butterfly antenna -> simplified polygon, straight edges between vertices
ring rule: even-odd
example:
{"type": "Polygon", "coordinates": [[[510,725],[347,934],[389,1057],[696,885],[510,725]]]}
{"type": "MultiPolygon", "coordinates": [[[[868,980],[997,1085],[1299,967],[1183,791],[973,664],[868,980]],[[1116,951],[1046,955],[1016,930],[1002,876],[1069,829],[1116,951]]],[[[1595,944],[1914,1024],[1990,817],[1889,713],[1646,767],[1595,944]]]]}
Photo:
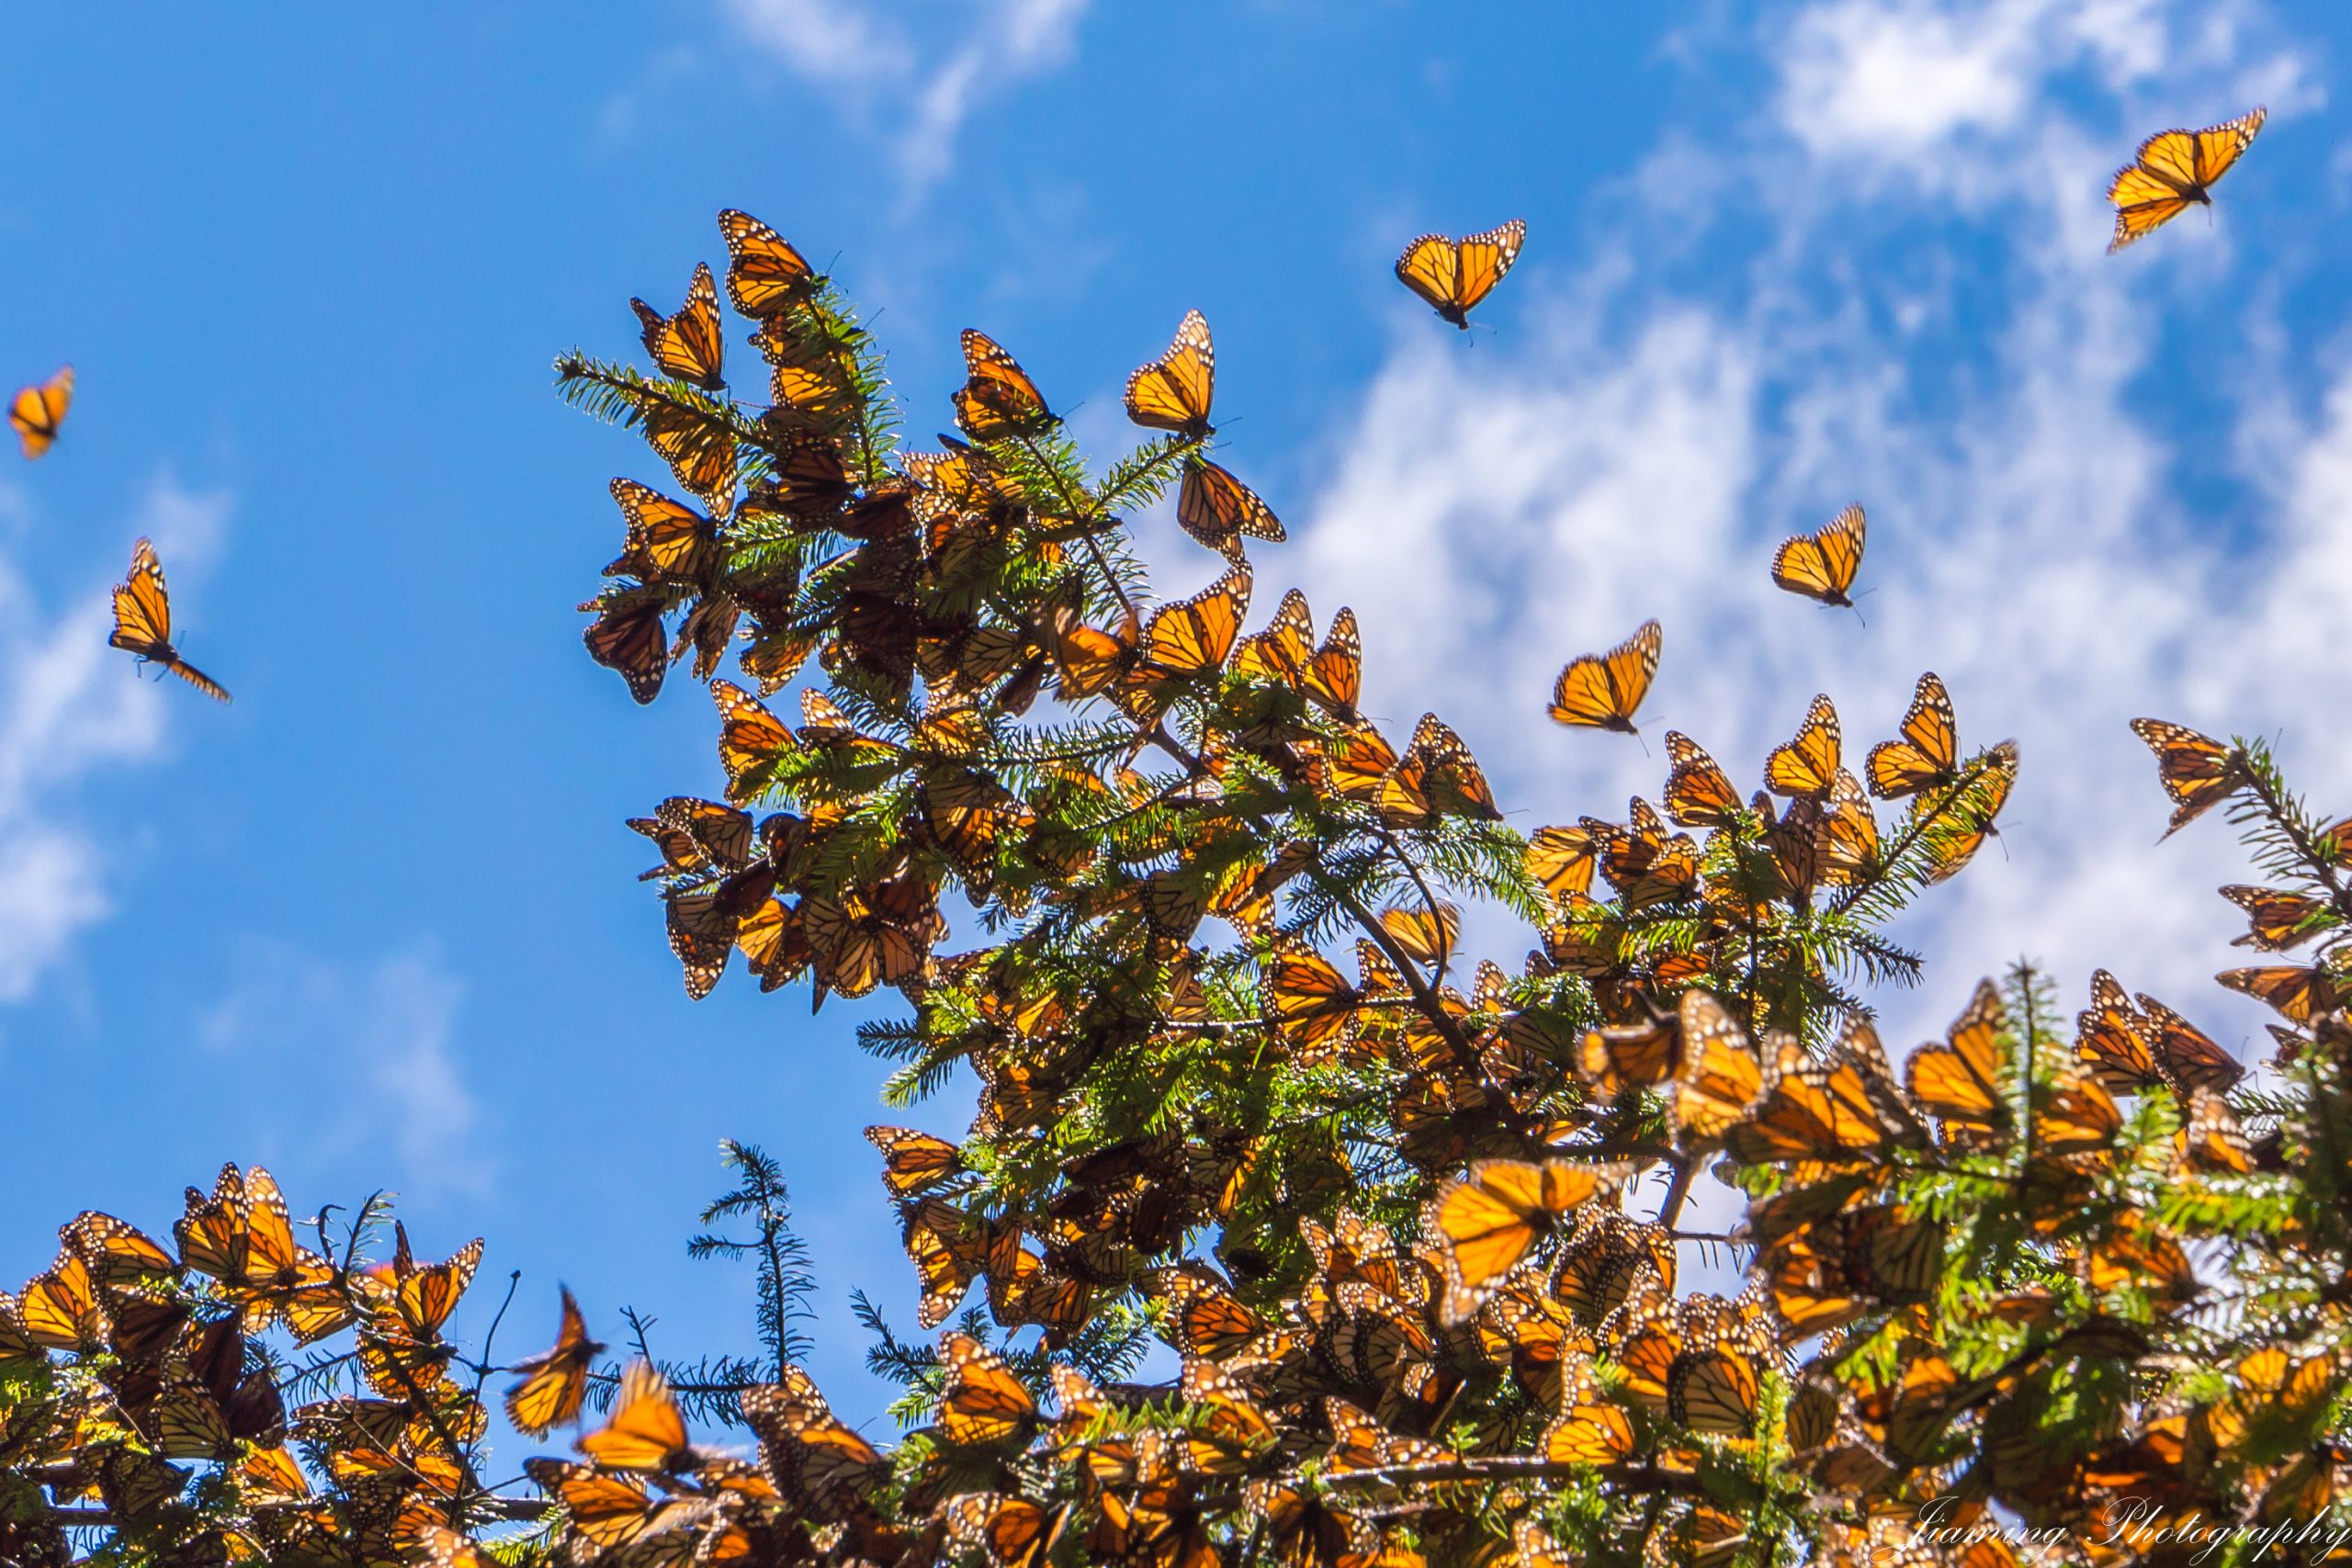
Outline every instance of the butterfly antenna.
{"type": "Polygon", "coordinates": [[[1645,739],[1638,729],[1633,730],[1646,758],[1651,755],[1645,739]]]}

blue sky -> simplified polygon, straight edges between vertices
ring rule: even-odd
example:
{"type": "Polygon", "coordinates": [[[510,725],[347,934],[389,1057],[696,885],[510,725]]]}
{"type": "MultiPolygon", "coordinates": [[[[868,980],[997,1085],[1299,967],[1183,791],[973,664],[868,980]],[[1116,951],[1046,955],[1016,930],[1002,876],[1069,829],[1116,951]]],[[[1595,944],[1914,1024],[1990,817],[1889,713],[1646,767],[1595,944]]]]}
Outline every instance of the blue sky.
{"type": "MultiPolygon", "coordinates": [[[[1318,0],[1148,8],[1075,0],[680,0],[658,6],[461,7],[390,14],[267,5],[195,14],[12,9],[0,23],[0,87],[45,148],[0,175],[0,378],[80,372],[65,439],[41,464],[0,466],[0,1075],[18,1107],[0,1150],[0,1280],[45,1265],[60,1222],[92,1205],[159,1228],[225,1158],[268,1164],[304,1209],[391,1187],[424,1250],[490,1235],[485,1278],[525,1270],[513,1353],[550,1334],[558,1278],[610,1329],[624,1302],[656,1314],[664,1354],[748,1348],[749,1282],[683,1254],[726,1135],[782,1156],[826,1287],[815,1363],[845,1410],[879,1409],[843,1301],[860,1284],[910,1320],[911,1293],[862,1129],[882,1074],[854,1047],[856,1011],[730,983],[689,1004],[621,818],[717,784],[711,710],[682,682],[646,711],[582,653],[573,609],[619,541],[608,476],[667,482],[634,442],[565,409],[549,389],[558,351],[634,352],[630,294],[673,306],[696,260],[724,260],[711,214],[741,205],[784,229],[876,317],[917,433],[946,425],[963,325],[1003,341],[1105,457],[1125,441],[1118,383],[1196,305],[1215,324],[1227,457],[1291,524],[1258,575],[1363,615],[1373,705],[1400,727],[1436,706],[1479,749],[1522,825],[1621,812],[1663,770],[1636,748],[1535,722],[1559,663],[1660,615],[1668,654],[1651,711],[1747,773],[1826,688],[1857,735],[1889,732],[1918,670],[1945,674],[1970,739],[2018,735],[2027,759],[2006,843],[1914,925],[1938,976],[1887,1016],[1924,1029],[1955,1010],[1980,970],[2028,951],[2052,963],[2071,999],[2101,961],[2240,1045],[2260,1018],[2205,984],[2235,925],[2205,889],[2239,873],[2218,829],[2151,849],[2164,812],[2126,718],[2143,711],[2276,737],[2322,805],[2352,809],[2352,738],[2337,728],[2343,660],[2307,606],[2352,593],[2352,321],[2345,297],[2352,141],[2340,113],[2352,21],[2336,6],[2068,0],[1639,8],[1498,4],[1465,29],[1452,6],[1318,0]],[[2102,188],[2140,135],[2232,117],[2264,101],[2273,118],[2219,205],[2109,260],[2102,188]],[[142,531],[163,550],[189,655],[237,693],[229,710],[149,684],[104,643],[104,595],[142,531]],[[1528,220],[1522,263],[1466,339],[1434,321],[1388,275],[1406,238],[1528,220]],[[1770,543],[1860,499],[1872,515],[1867,627],[1771,592],[1770,543]]],[[[1142,526],[1174,592],[1214,572],[1157,516],[1142,526]]],[[[913,1118],[954,1133],[969,1111],[961,1090],[913,1118]]]]}

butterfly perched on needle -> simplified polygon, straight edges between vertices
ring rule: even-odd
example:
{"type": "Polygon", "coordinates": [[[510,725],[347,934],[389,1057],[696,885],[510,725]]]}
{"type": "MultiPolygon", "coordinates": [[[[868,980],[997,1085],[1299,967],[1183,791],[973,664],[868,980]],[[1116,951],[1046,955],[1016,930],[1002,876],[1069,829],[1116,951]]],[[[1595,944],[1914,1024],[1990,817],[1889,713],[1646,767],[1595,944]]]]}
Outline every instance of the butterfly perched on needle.
{"type": "Polygon", "coordinates": [[[115,626],[108,639],[110,645],[133,652],[142,663],[155,663],[173,672],[204,694],[226,704],[232,695],[215,681],[183,660],[171,641],[171,614],[164,577],[151,543],[143,537],[138,540],[126,582],[113,590],[115,626]]]}
{"type": "Polygon", "coordinates": [[[1835,607],[1853,608],[1849,593],[1863,556],[1866,529],[1865,514],[1860,504],[1848,507],[1818,532],[1792,536],[1781,545],[1772,561],[1771,575],[1776,586],[1835,607]]]}
{"type": "Polygon", "coordinates": [[[675,315],[667,317],[642,299],[632,298],[630,304],[641,324],[641,343],[662,373],[690,381],[710,391],[724,388],[723,363],[724,340],[719,318],[715,280],[707,264],[697,264],[686,299],[675,315]]]}
{"type": "Polygon", "coordinates": [[[9,406],[9,420],[19,439],[24,457],[30,460],[43,456],[54,442],[71,401],[74,385],[74,374],[71,365],[61,367],[48,381],[19,389],[9,406]]]}
{"type": "Polygon", "coordinates": [[[1203,438],[1214,432],[1209,421],[1215,383],[1215,352],[1208,326],[1199,310],[1188,311],[1165,354],[1132,373],[1125,387],[1125,408],[1132,423],[1148,427],[1173,431],[1189,438],[1203,438]]]}
{"type": "Polygon", "coordinates": [[[1420,235],[1409,243],[1395,264],[1396,275],[1406,286],[1435,309],[1442,319],[1466,332],[1468,312],[1489,294],[1513,265],[1526,235],[1525,220],[1514,219],[1492,231],[1454,240],[1435,233],[1420,235]]]}
{"type": "Polygon", "coordinates": [[[2116,227],[2109,249],[2109,254],[2133,243],[2194,205],[2211,206],[2210,187],[2243,155],[2265,123],[2267,110],[2259,107],[2238,118],[2195,132],[2176,129],[2159,132],[2142,142],[2132,163],[2116,172],[2107,195],[2117,209],[2116,227]]]}
{"type": "Polygon", "coordinates": [[[1637,733],[1632,719],[1655,677],[1662,645],[1662,632],[1658,621],[1646,621],[1631,637],[1605,654],[1579,656],[1565,667],[1556,682],[1549,715],[1556,722],[1570,727],[1593,727],[1623,733],[1637,733]]]}

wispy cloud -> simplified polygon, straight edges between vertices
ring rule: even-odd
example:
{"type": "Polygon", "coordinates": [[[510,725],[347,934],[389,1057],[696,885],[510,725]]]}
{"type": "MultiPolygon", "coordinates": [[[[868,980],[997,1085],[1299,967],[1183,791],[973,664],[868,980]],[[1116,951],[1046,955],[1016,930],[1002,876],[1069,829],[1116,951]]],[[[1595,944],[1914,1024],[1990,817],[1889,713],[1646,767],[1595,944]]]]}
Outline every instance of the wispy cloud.
{"type": "MultiPolygon", "coordinates": [[[[2026,953],[2052,964],[2071,998],[2098,963],[2199,1016],[2227,1040],[2263,1043],[2260,1010],[2197,982],[2224,963],[2236,920],[2211,889],[2245,873],[2227,831],[2212,824],[2154,850],[2165,810],[2149,759],[2124,722],[2146,711],[2219,729],[2257,729],[2339,705],[2306,604],[2316,584],[2352,585],[2341,520],[2352,504],[2352,377],[2312,429],[2269,433],[2291,476],[2278,515],[2245,483],[2222,526],[2181,500],[2169,432],[2134,393],[2152,368],[2144,318],[2161,277],[2100,255],[2113,118],[2187,14],[2121,0],[1886,7],[1828,0],[1787,16],[1776,88],[1754,122],[1753,166],[1701,195],[1636,178],[1621,239],[1520,303],[1521,331],[1474,356],[1421,333],[1398,349],[1365,398],[1289,558],[1324,615],[1348,602],[1364,617],[1371,705],[1400,728],[1425,706],[1445,713],[1497,767],[1506,803],[1536,803],[1523,824],[1623,814],[1627,793],[1656,793],[1663,761],[1613,738],[1530,727],[1561,663],[1659,616],[1667,650],[1648,723],[1690,730],[1742,776],[1794,728],[1815,689],[1839,701],[1851,750],[1893,731],[1919,671],[1945,676],[1972,744],[2016,735],[2025,761],[2003,840],[1907,929],[1937,962],[1928,993],[1882,998],[1897,1029],[1927,1029],[1956,1010],[1974,977],[2026,953]],[[1973,176],[2002,256],[1964,304],[1902,227],[1951,220],[1938,190],[1887,180],[1889,169],[1935,161],[1958,138],[1998,147],[1973,176]],[[1869,626],[1778,592],[1764,570],[1774,542],[1859,499],[1871,511],[1869,626]],[[1709,271],[1633,265],[1696,223],[1752,226],[1747,259],[1709,271]]],[[[2209,88],[2292,75],[2275,55],[2204,29],[2191,75],[2209,88]]],[[[2289,760],[2317,781],[2352,773],[2352,740],[2293,730],[2289,760]]],[[[2216,232],[2165,235],[2175,267],[2228,268],[2228,214],[2216,232]]]]}
{"type": "Polygon", "coordinates": [[[983,104],[1069,60],[1089,0],[935,0],[918,7],[875,6],[864,0],[726,0],[727,11],[741,32],[812,87],[870,106],[878,95],[891,107],[883,117],[910,199],[920,197],[953,172],[958,136],[983,104]]]}
{"type": "Polygon", "coordinates": [[[481,1109],[461,1074],[454,1039],[465,987],[430,947],[367,960],[326,959],[278,941],[250,943],[230,990],[204,1017],[198,1034],[206,1045],[256,1073],[298,1063],[306,1081],[306,1104],[338,1108],[304,1119],[305,1134],[338,1156],[349,1155],[394,1172],[401,1190],[414,1196],[480,1195],[495,1179],[494,1160],[479,1140],[481,1109]]]}
{"type": "MultiPolygon", "coordinates": [[[[106,919],[115,907],[107,888],[114,869],[106,836],[83,820],[75,804],[80,785],[96,772],[152,763],[166,750],[167,695],[134,679],[129,658],[107,644],[111,623],[107,583],[85,582],[63,609],[48,611],[20,573],[12,550],[0,543],[0,1003],[23,1001],[67,954],[78,934],[106,919]]],[[[156,480],[120,532],[127,564],[130,536],[146,533],[191,580],[217,548],[231,504],[225,495],[187,491],[167,478],[156,480]]],[[[13,490],[0,498],[9,532],[49,525],[13,490]]]]}

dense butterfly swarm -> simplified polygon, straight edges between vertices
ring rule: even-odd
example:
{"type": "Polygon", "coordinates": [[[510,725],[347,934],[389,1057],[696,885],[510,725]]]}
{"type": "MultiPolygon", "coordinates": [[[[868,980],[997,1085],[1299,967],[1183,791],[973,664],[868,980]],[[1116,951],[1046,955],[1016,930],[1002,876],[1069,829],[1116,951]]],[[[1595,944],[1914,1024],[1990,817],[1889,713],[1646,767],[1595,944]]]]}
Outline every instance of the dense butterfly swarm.
{"type": "MultiPolygon", "coordinates": [[[[586,641],[646,701],[681,664],[717,699],[724,797],[667,799],[646,818],[672,942],[698,997],[741,954],[763,990],[808,978],[818,998],[896,987],[912,1011],[862,1030],[901,1104],[971,1070],[981,1109],[964,1141],[873,1129],[922,1293],[920,1340],[879,1331],[873,1361],[906,1383],[895,1447],[861,1436],[785,1355],[713,1382],[605,1356],[567,1293],[556,1348],[506,1367],[445,1334],[482,1246],[420,1264],[375,1201],[344,1224],[296,1219],[266,1171],[230,1168],[160,1239],[95,1212],[68,1223],[55,1264],[0,1307],[0,1561],[959,1564],[1404,1568],[1425,1563],[2007,1563],[2028,1529],[2077,1562],[2187,1560],[2170,1528],[2278,1532],[2339,1515],[2352,1205],[2352,1023],[2342,1010],[2352,823],[2324,826],[2286,790],[2263,748],[2141,720],[2180,825],[2220,805],[2241,825],[2265,883],[2223,890],[2251,917],[2247,945],[2306,957],[2222,976],[2281,1015],[2265,1088],[2184,1017],[2102,972],[2070,1032],[2047,979],[2025,967],[1966,998],[1949,1033],[1894,1066],[1871,1026],[1864,990],[1919,976],[1885,923],[1979,848],[2018,769],[2014,746],[1965,750],[1935,677],[1857,778],[1825,696],[1749,796],[1681,734],[1660,801],[1524,836],[1505,825],[1471,752],[1435,716],[1397,743],[1360,713],[1353,617],[1317,626],[1295,592],[1251,633],[1250,542],[1281,537],[1272,509],[1207,455],[1215,351],[1197,314],[1128,387],[1129,412],[1158,434],[1096,477],[1015,360],[977,333],[946,451],[902,450],[878,355],[837,291],[763,224],[728,212],[729,290],[771,373],[764,405],[728,395],[716,281],[706,269],[676,317],[639,304],[651,371],[565,356],[565,393],[644,436],[693,502],[616,479],[627,536],[586,641]],[[1151,609],[1125,518],[1174,490],[1184,525],[1229,564],[1201,595],[1151,609]],[[1523,914],[1535,946],[1513,970],[1456,953],[1460,897],[1523,914]],[[574,1456],[491,1464],[487,1380],[514,1372],[509,1421],[535,1437],[581,1422],[574,1456]],[[1743,1213],[1725,1235],[1685,1228],[1697,1181],[1743,1213]],[[1152,1342],[1173,1349],[1173,1379],[1136,1382],[1152,1342]],[[977,949],[944,953],[950,896],[977,949]],[[764,705],[799,679],[797,728],[764,705]]],[[[1564,671],[1555,717],[1624,730],[1662,647],[1657,626],[1564,671]]]]}

